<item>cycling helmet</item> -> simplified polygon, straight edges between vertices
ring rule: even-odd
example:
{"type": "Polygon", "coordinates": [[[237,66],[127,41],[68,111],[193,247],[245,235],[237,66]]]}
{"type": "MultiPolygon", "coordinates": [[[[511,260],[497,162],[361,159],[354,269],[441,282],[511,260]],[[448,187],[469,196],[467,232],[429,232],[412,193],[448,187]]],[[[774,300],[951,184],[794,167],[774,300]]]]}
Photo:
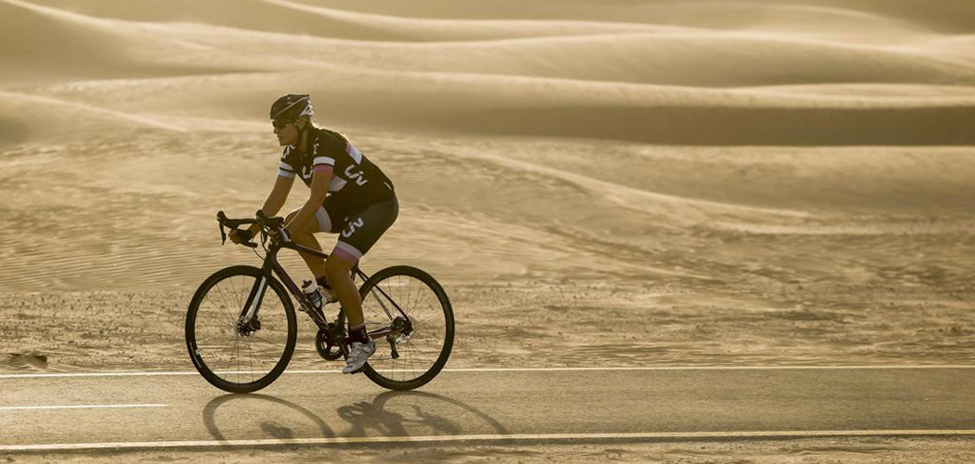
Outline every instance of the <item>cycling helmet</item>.
{"type": "Polygon", "coordinates": [[[270,111],[270,120],[296,121],[303,116],[311,116],[314,114],[309,95],[305,94],[288,94],[277,99],[272,105],[270,111]]]}

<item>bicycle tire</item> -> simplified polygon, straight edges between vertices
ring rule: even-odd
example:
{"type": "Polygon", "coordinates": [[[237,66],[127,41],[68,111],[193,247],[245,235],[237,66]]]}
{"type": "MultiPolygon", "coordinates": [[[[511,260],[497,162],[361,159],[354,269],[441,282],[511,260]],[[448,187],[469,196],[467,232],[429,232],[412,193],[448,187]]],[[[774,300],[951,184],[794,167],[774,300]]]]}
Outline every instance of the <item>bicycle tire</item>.
{"type": "MultiPolygon", "coordinates": [[[[383,269],[370,276],[360,287],[360,295],[365,309],[371,291],[378,285],[382,288],[382,283],[396,277],[404,277],[418,280],[430,290],[435,297],[443,314],[444,321],[442,346],[436,359],[428,369],[420,375],[411,379],[397,380],[385,375],[383,369],[376,370],[376,357],[386,340],[376,340],[377,352],[373,356],[371,361],[365,364],[362,371],[368,378],[381,387],[398,391],[412,390],[421,387],[434,379],[447,363],[451,351],[455,331],[452,307],[446,293],[440,284],[428,273],[412,266],[399,265],[383,269]]],[[[412,308],[406,308],[407,313],[412,308]]]]}
{"type": "MultiPolygon", "coordinates": [[[[281,303],[285,314],[287,329],[284,348],[280,358],[266,374],[251,382],[233,382],[224,378],[221,373],[214,371],[201,356],[196,334],[196,322],[201,305],[210,291],[223,281],[237,277],[251,277],[257,280],[264,273],[258,267],[239,265],[221,269],[204,280],[195,293],[188,308],[185,326],[185,335],[188,352],[193,363],[200,374],[212,385],[222,390],[233,393],[249,393],[257,391],[269,385],[281,375],[287,366],[294,352],[297,336],[297,325],[295,311],[289,295],[282,284],[272,276],[268,276],[268,285],[281,303]]],[[[261,311],[268,307],[267,302],[272,292],[265,291],[261,311]]],[[[234,337],[241,337],[238,333],[234,337]]]]}

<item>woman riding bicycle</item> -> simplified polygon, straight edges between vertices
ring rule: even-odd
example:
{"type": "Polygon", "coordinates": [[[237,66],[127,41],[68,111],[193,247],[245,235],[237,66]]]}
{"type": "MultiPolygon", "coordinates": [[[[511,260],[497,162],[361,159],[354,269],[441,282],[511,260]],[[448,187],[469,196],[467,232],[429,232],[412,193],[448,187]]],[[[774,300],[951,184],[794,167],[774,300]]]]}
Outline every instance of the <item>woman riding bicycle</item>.
{"type": "MultiPolygon", "coordinates": [[[[289,213],[285,221],[287,237],[298,244],[321,251],[321,247],[313,234],[320,232],[340,234],[337,243],[326,260],[306,253],[299,253],[313,274],[325,301],[339,301],[348,319],[349,341],[353,344],[342,373],[357,373],[375,351],[375,343],[367,335],[358,291],[353,283],[350,272],[359,260],[395,221],[398,215],[398,203],[391,180],[371,162],[342,134],[314,126],[311,121],[313,111],[309,95],[288,94],[275,101],[270,110],[270,117],[279,143],[284,148],[276,181],[260,211],[269,216],[275,216],[283,206],[298,174],[310,190],[310,196],[303,206],[289,213]]],[[[229,234],[234,243],[246,242],[259,230],[257,225],[229,234]]]]}

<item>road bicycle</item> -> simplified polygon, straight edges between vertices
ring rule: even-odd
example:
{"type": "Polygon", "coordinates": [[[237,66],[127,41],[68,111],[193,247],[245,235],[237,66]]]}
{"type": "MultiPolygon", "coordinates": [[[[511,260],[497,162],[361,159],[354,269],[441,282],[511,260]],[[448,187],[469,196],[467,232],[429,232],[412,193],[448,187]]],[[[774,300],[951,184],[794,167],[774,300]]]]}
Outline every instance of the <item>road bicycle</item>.
{"type": "MultiPolygon", "coordinates": [[[[226,243],[227,230],[256,224],[260,228],[259,244],[252,241],[242,242],[264,260],[262,267],[239,265],[221,269],[204,280],[193,296],[186,315],[185,332],[187,347],[194,366],[207,381],[216,387],[232,393],[250,393],[268,386],[284,372],[294,352],[297,340],[297,324],[293,298],[302,312],[307,313],[318,328],[314,348],[325,361],[348,358],[350,347],[347,337],[344,311],[340,308],[333,322],[328,321],[324,309],[315,308],[279,262],[277,256],[280,249],[289,249],[326,258],[329,254],[294,243],[286,238],[281,217],[268,217],[258,210],[255,218],[230,219],[221,211],[217,214],[222,244],[226,243]],[[257,250],[258,246],[264,250],[263,257],[257,250]]],[[[393,390],[412,390],[427,384],[443,369],[451,352],[454,334],[454,321],[451,304],[442,286],[429,274],[417,268],[403,265],[388,267],[368,276],[356,266],[351,270],[353,281],[361,279],[359,290],[369,337],[375,340],[377,348],[361,371],[379,386],[393,390]]]]}

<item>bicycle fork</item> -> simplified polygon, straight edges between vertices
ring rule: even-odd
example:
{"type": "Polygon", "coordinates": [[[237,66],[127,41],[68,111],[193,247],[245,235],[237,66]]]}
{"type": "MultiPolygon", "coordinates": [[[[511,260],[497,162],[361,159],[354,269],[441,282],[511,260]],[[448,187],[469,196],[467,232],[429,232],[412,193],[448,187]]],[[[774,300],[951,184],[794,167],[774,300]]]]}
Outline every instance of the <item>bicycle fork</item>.
{"type": "Polygon", "coordinates": [[[250,290],[248,297],[244,305],[241,309],[241,314],[237,322],[237,332],[242,335],[247,335],[261,328],[258,316],[258,311],[262,302],[268,286],[268,280],[266,275],[262,274],[257,280],[250,290]]]}
{"type": "MultiPolygon", "coordinates": [[[[238,321],[238,329],[243,332],[248,332],[248,327],[251,331],[260,329],[260,324],[258,315],[272,274],[268,271],[263,273],[255,282],[250,291],[247,300],[242,308],[238,321]]],[[[289,281],[285,281],[287,287],[295,287],[290,289],[295,296],[300,310],[308,314],[320,328],[324,328],[328,326],[327,320],[321,310],[308,309],[312,307],[305,297],[303,293],[289,281]]]]}

